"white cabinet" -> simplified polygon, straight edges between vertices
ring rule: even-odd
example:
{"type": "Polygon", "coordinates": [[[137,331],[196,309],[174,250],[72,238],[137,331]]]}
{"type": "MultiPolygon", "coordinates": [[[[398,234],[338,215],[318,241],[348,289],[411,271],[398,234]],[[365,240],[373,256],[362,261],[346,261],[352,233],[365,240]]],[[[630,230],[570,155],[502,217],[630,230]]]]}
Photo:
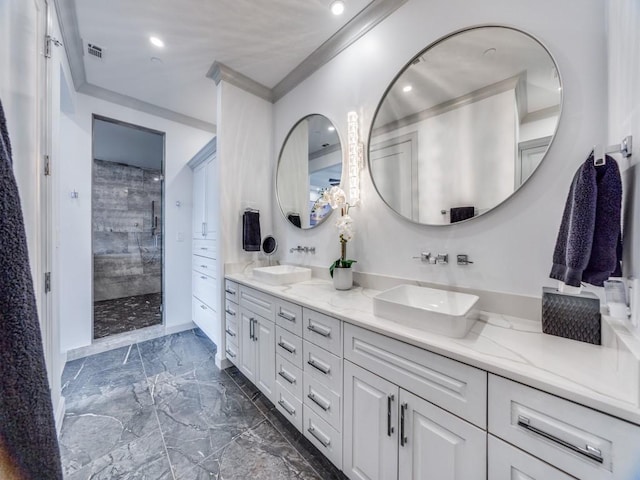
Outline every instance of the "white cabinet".
{"type": "Polygon", "coordinates": [[[217,216],[215,188],[217,188],[216,173],[216,157],[213,156],[193,169],[193,223],[192,232],[193,238],[215,238],[217,216]]]}
{"type": "Polygon", "coordinates": [[[403,389],[393,383],[345,360],[344,364],[345,390],[344,456],[343,463],[345,474],[353,480],[404,480],[433,478],[440,480],[481,480],[486,478],[486,432],[403,389]]]}
{"type": "Polygon", "coordinates": [[[275,326],[273,322],[264,318],[241,306],[239,310],[239,330],[240,340],[239,369],[247,378],[259,388],[270,401],[276,401],[275,384],[275,326]]]}

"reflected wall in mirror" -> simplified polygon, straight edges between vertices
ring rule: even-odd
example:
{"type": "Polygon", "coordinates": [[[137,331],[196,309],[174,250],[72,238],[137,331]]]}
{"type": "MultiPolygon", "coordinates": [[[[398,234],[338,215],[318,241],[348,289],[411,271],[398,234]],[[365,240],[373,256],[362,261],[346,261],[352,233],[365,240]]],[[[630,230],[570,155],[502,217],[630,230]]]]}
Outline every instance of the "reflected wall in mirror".
{"type": "Polygon", "coordinates": [[[454,223],[478,216],[500,205],[524,184],[544,158],[558,126],[562,102],[562,88],[557,66],[547,49],[532,36],[511,27],[473,27],[442,39],[418,54],[398,75],[387,90],[376,112],[369,141],[369,167],[374,185],[385,203],[397,213],[416,223],[438,225],[454,223]]]}
{"type": "Polygon", "coordinates": [[[342,153],[340,140],[335,127],[325,116],[313,114],[302,118],[291,130],[286,138],[280,153],[276,177],[276,191],[280,209],[287,220],[294,226],[304,229],[312,228],[320,224],[331,214],[332,210],[329,205],[319,206],[317,201],[325,190],[341,183],[342,167],[342,153]]]}

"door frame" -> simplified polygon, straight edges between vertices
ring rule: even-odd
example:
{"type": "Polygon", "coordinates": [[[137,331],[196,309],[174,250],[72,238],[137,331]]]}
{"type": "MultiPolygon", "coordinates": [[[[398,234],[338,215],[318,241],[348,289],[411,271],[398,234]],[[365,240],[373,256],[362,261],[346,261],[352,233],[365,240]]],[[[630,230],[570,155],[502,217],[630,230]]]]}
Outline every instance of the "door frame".
{"type": "MultiPolygon", "coordinates": [[[[94,113],[92,114],[91,135],[91,198],[90,202],[91,206],[91,256],[90,260],[91,266],[91,313],[90,317],[91,325],[91,344],[103,341],[111,336],[96,339],[94,331],[94,279],[95,275],[94,268],[94,258],[93,254],[94,248],[93,222],[94,218],[93,199],[94,170],[95,148],[95,127],[96,121],[101,121],[127,127],[146,132],[161,135],[163,143],[162,164],[162,192],[161,196],[162,220],[162,232],[161,265],[161,283],[162,295],[161,310],[162,326],[166,326],[166,310],[165,306],[166,290],[165,254],[166,250],[166,190],[165,186],[166,170],[166,132],[135,124],[94,113]]],[[[136,330],[122,333],[122,335],[129,334],[136,330]]]]}

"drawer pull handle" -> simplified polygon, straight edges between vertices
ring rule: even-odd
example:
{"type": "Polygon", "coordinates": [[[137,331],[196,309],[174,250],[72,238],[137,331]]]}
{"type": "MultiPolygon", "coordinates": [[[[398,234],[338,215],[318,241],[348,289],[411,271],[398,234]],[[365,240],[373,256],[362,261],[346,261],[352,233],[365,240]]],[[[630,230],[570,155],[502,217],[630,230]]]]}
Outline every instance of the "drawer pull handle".
{"type": "Polygon", "coordinates": [[[201,304],[200,307],[201,309],[206,310],[207,310],[207,307],[206,306],[201,304]]]}
{"type": "Polygon", "coordinates": [[[278,403],[289,415],[295,415],[295,409],[293,408],[288,407],[286,403],[282,400],[279,400],[278,403]]]}
{"type": "Polygon", "coordinates": [[[308,330],[314,333],[316,333],[324,337],[330,338],[331,336],[331,330],[329,329],[323,329],[316,326],[310,323],[307,327],[308,330]]]}
{"type": "Polygon", "coordinates": [[[296,350],[295,347],[291,347],[286,344],[285,342],[281,341],[279,343],[278,341],[278,346],[285,350],[286,351],[291,354],[295,354],[296,350]]]}
{"type": "Polygon", "coordinates": [[[309,360],[307,363],[311,366],[319,371],[324,374],[327,375],[330,373],[330,368],[319,365],[313,360],[309,360]]]}
{"type": "Polygon", "coordinates": [[[227,308],[226,310],[225,308],[225,312],[230,315],[233,316],[237,315],[236,314],[234,311],[227,308]]]}
{"type": "Polygon", "coordinates": [[[279,317],[289,321],[291,322],[295,322],[296,318],[295,316],[286,314],[287,313],[279,312],[278,315],[279,317]]]}
{"type": "Polygon", "coordinates": [[[387,401],[387,433],[390,438],[394,432],[394,428],[391,424],[392,420],[392,403],[394,400],[394,396],[393,394],[388,396],[387,401]]]}
{"type": "Polygon", "coordinates": [[[307,431],[319,442],[325,447],[327,448],[331,445],[330,439],[324,439],[318,434],[313,426],[310,426],[307,431]]]}
{"type": "Polygon", "coordinates": [[[278,375],[285,379],[288,383],[293,384],[297,383],[295,378],[288,375],[285,371],[281,370],[278,373],[278,375]]]}
{"type": "Polygon", "coordinates": [[[584,448],[579,447],[531,425],[530,423],[530,419],[522,415],[518,415],[518,425],[533,433],[534,433],[584,456],[599,463],[603,463],[604,461],[601,450],[587,444],[584,448]]]}
{"type": "Polygon", "coordinates": [[[405,434],[405,413],[408,408],[408,404],[407,403],[403,403],[402,405],[401,403],[400,435],[400,444],[401,446],[405,446],[408,442],[408,440],[405,434]]]}
{"type": "Polygon", "coordinates": [[[321,408],[321,409],[325,411],[325,412],[330,410],[330,403],[325,403],[320,400],[314,393],[310,393],[307,395],[307,399],[308,398],[321,408]]]}
{"type": "Polygon", "coordinates": [[[205,276],[200,276],[201,279],[205,280],[208,278],[205,276]]]}
{"type": "Polygon", "coordinates": [[[225,331],[227,331],[225,332],[231,336],[231,337],[235,337],[236,335],[236,333],[231,330],[227,328],[225,331]]]}
{"type": "Polygon", "coordinates": [[[226,287],[225,292],[231,295],[236,295],[236,291],[228,288],[227,289],[226,287]]]}
{"type": "Polygon", "coordinates": [[[202,247],[199,249],[206,251],[209,249],[206,247],[202,247]]]}
{"type": "Polygon", "coordinates": [[[201,268],[207,269],[208,267],[205,265],[200,265],[201,268]]]}
{"type": "Polygon", "coordinates": [[[226,351],[227,355],[228,355],[233,358],[237,357],[236,356],[236,354],[235,354],[228,349],[226,349],[226,351]]]}

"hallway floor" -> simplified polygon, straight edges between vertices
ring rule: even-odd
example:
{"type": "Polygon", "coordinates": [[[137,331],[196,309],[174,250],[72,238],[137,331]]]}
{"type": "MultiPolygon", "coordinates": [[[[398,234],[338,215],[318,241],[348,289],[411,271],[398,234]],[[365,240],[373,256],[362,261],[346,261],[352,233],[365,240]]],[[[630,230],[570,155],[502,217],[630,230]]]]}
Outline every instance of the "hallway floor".
{"type": "Polygon", "coordinates": [[[237,479],[320,479],[324,480],[345,478],[315,449],[235,367],[221,372],[214,364],[215,346],[197,329],[148,341],[68,362],[63,373],[63,394],[66,400],[66,410],[60,441],[65,480],[160,479],[164,480],[237,479]]]}
{"type": "Polygon", "coordinates": [[[94,339],[105,337],[155,325],[162,324],[162,315],[161,311],[162,299],[162,293],[148,294],[94,302],[94,339]]]}

